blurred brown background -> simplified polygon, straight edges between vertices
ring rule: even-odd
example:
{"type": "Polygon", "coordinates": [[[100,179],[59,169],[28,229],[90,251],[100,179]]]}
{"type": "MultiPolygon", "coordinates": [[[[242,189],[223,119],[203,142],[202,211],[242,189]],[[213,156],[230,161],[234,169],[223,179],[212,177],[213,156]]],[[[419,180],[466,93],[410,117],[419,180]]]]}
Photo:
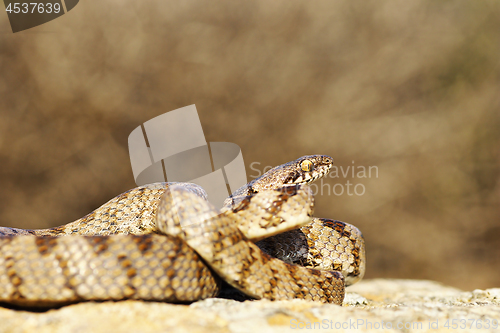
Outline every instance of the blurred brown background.
{"type": "Polygon", "coordinates": [[[249,166],[274,166],[307,154],[329,154],[339,166],[378,166],[378,178],[343,177],[326,179],[324,189],[338,184],[364,184],[365,195],[318,195],[316,215],[355,223],[364,233],[367,245],[367,278],[382,277],[430,279],[466,289],[499,287],[500,228],[500,3],[496,1],[335,1],[159,1],[83,1],[72,11],[53,22],[13,35],[6,14],[0,14],[0,225],[27,228],[57,226],[81,217],[119,193],[135,186],[128,155],[127,138],[132,129],[161,113],[196,103],[207,141],[230,141],[241,146],[249,177],[258,174],[249,166]]]}

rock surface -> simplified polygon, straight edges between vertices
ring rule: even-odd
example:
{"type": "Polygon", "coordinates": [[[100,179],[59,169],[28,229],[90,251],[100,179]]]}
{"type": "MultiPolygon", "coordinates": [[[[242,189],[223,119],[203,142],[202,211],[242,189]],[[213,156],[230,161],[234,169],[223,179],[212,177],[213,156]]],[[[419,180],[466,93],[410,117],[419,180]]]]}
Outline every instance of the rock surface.
{"type": "Polygon", "coordinates": [[[82,303],[40,313],[0,308],[0,331],[5,332],[184,332],[254,332],[286,332],[319,330],[330,331],[394,332],[444,332],[459,331],[500,332],[500,288],[465,292],[430,281],[375,279],[363,281],[348,288],[343,307],[299,300],[273,302],[265,300],[240,302],[224,299],[208,299],[188,305],[179,305],[149,302],[132,301],[93,303],[82,303]]]}

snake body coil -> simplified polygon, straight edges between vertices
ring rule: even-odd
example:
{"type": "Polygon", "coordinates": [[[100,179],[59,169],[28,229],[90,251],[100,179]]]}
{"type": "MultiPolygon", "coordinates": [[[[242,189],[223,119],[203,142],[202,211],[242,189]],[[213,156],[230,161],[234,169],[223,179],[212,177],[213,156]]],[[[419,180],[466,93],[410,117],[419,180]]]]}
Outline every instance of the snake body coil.
{"type": "Polygon", "coordinates": [[[216,211],[206,200],[206,194],[199,186],[187,183],[160,183],[142,186],[121,194],[83,218],[60,227],[40,230],[28,230],[0,227],[0,301],[23,306],[55,306],[86,300],[108,300],[137,299],[176,302],[186,302],[216,296],[220,288],[220,278],[250,297],[276,300],[298,298],[341,304],[344,296],[344,283],[351,284],[362,278],[365,266],[364,241],[358,229],[346,223],[331,220],[311,218],[314,204],[311,190],[305,184],[326,174],[332,166],[332,158],[313,154],[275,168],[236,191],[226,201],[222,212],[216,211]]]}

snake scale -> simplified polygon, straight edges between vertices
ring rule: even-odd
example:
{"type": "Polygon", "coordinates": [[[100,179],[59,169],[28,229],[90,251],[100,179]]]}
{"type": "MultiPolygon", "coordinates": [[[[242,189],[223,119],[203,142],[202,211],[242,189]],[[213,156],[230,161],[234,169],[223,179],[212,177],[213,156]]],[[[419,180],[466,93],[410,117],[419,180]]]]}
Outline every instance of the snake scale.
{"type": "Polygon", "coordinates": [[[49,229],[29,230],[0,227],[0,302],[25,307],[52,307],[83,301],[138,299],[151,301],[190,302],[218,295],[223,281],[251,298],[278,300],[297,298],[339,304],[343,302],[345,286],[359,281],[365,273],[365,250],[363,236],[357,228],[347,223],[328,219],[312,218],[314,203],[311,189],[306,185],[328,173],[333,163],[332,157],[323,155],[309,155],[276,167],[236,191],[227,198],[221,211],[217,211],[208,203],[204,190],[193,183],[158,183],[137,187],[114,198],[83,218],[59,227],[49,229]]]}

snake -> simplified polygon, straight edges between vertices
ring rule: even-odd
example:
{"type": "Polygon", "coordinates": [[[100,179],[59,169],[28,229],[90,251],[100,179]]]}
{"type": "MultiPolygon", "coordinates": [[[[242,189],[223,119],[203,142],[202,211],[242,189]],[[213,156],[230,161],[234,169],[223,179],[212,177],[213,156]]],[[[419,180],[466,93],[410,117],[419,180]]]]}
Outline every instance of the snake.
{"type": "Polygon", "coordinates": [[[333,165],[333,159],[325,155],[308,155],[276,167],[238,189],[227,198],[222,209],[217,211],[208,201],[206,192],[199,185],[188,183],[155,183],[137,187],[117,196],[82,218],[64,225],[48,229],[23,229],[0,227],[0,303],[22,307],[58,307],[82,301],[116,301],[129,299],[178,303],[187,303],[219,295],[224,283],[253,299],[285,300],[297,298],[341,305],[345,294],[345,287],[362,279],[366,264],[364,238],[358,228],[345,222],[313,217],[314,197],[311,189],[307,184],[326,175],[333,165]]]}

